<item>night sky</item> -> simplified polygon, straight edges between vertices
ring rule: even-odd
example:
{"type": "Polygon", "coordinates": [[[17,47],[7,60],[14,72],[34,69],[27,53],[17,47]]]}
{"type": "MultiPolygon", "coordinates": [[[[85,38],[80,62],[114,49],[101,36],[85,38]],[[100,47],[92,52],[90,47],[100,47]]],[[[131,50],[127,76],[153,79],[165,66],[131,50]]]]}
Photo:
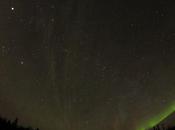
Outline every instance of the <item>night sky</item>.
{"type": "Polygon", "coordinates": [[[30,125],[34,127],[38,127],[42,130],[135,130],[148,127],[148,122],[168,109],[175,104],[175,6],[175,2],[166,0],[153,1],[139,0],[134,1],[114,0],[109,1],[89,0],[1,0],[0,3],[0,115],[12,119],[18,117],[22,125],[30,125]]]}

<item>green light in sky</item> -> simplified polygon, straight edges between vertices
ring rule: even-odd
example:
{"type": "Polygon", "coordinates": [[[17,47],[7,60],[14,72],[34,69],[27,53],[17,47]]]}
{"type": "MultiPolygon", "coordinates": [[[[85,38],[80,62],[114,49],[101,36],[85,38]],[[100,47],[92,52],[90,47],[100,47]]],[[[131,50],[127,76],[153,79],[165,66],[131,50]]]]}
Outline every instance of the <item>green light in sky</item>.
{"type": "Polygon", "coordinates": [[[170,106],[170,107],[160,114],[156,116],[155,116],[149,120],[145,122],[140,126],[138,126],[140,127],[136,129],[139,130],[145,130],[153,127],[160,123],[162,121],[175,111],[175,103],[172,103],[174,104],[170,106]]]}

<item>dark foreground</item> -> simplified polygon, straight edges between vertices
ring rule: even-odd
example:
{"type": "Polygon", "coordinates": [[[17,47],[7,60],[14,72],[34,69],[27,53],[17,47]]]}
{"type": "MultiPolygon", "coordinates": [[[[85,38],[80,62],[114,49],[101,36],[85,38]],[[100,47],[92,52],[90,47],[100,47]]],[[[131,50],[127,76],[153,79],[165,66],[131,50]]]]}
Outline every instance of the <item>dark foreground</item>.
{"type": "Polygon", "coordinates": [[[157,126],[152,129],[153,130],[175,130],[175,126],[173,127],[169,127],[167,128],[163,126],[157,126]]]}
{"type": "Polygon", "coordinates": [[[16,119],[13,121],[8,120],[4,118],[1,118],[0,116],[0,130],[40,130],[38,128],[34,129],[36,128],[29,127],[25,127],[18,125],[18,119],[16,119]]]}

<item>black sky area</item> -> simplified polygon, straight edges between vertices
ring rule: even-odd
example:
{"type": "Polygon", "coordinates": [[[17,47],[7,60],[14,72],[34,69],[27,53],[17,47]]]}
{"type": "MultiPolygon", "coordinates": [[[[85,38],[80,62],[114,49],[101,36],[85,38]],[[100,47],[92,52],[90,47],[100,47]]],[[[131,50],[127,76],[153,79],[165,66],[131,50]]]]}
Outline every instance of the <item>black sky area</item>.
{"type": "Polygon", "coordinates": [[[153,1],[133,1],[113,0],[109,1],[87,0],[1,0],[0,3],[0,115],[13,119],[18,116],[22,124],[30,124],[43,130],[136,130],[153,117],[157,115],[168,108],[171,103],[175,101],[175,2],[166,0],[153,1]]]}

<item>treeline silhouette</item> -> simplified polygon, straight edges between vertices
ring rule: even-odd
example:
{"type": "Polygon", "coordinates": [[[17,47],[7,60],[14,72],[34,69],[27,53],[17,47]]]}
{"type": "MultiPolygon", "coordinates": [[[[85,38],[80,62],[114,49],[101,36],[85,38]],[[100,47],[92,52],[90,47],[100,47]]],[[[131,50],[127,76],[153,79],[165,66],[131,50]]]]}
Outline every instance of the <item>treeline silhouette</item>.
{"type": "Polygon", "coordinates": [[[20,125],[18,125],[18,119],[17,118],[13,121],[8,120],[4,118],[0,117],[0,130],[39,130],[39,128],[25,127],[24,127],[20,125]]]}
{"type": "Polygon", "coordinates": [[[175,126],[173,127],[166,127],[162,125],[160,125],[162,126],[158,125],[154,127],[153,126],[153,130],[175,130],[175,126]]]}

